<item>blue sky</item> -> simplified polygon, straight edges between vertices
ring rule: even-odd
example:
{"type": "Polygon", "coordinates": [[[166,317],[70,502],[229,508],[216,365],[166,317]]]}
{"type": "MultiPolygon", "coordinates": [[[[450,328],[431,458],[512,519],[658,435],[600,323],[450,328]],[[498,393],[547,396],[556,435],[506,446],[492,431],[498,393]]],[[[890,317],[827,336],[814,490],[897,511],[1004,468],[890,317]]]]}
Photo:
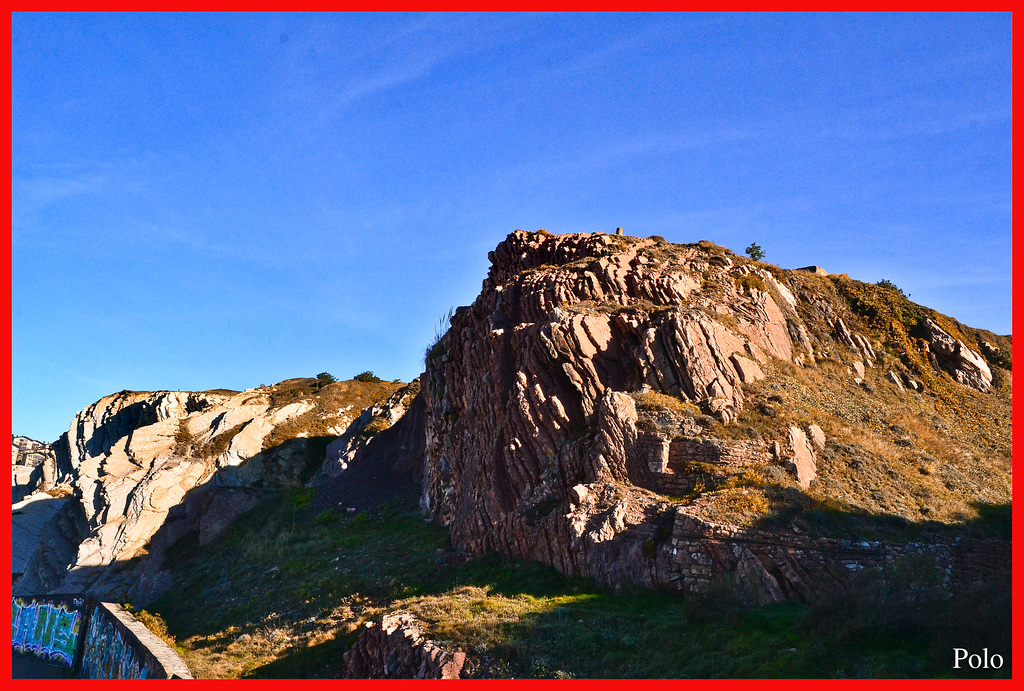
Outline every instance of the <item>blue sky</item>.
{"type": "Polygon", "coordinates": [[[1005,15],[14,15],[12,60],[13,432],[49,441],[66,430],[75,411],[117,390],[244,388],[327,371],[342,379],[368,369],[385,378],[411,379],[422,370],[422,353],[448,308],[473,301],[488,268],[486,253],[515,228],[556,232],[614,231],[687,243],[707,238],[738,251],[757,241],[771,261],[787,268],[815,264],[867,281],[892,280],[918,301],[967,323],[1003,334],[1011,330],[1011,19],[1005,15]]]}

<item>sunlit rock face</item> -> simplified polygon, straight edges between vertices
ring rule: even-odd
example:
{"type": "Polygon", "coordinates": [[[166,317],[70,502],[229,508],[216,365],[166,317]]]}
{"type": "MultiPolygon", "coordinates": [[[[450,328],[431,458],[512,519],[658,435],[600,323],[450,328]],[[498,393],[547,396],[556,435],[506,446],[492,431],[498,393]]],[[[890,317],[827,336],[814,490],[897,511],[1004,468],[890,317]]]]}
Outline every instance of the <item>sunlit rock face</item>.
{"type": "MultiPolygon", "coordinates": [[[[422,382],[426,407],[422,507],[431,518],[450,527],[454,544],[472,554],[493,550],[517,558],[538,559],[568,574],[583,574],[609,584],[631,583],[676,591],[700,591],[724,573],[760,601],[809,596],[834,586],[832,558],[820,556],[838,546],[709,521],[699,513],[700,499],[684,504],[667,497],[696,492],[755,467],[784,475],[797,490],[811,487],[818,476],[818,456],[828,441],[814,419],[800,426],[784,425],[748,441],[714,438],[714,424],[729,425],[747,405],[746,387],[764,379],[770,366],[813,367],[818,358],[848,364],[849,384],[861,381],[880,356],[878,338],[847,325],[857,323],[826,278],[815,277],[829,293],[827,300],[806,289],[797,296],[779,272],[708,243],[671,245],[661,240],[594,234],[553,235],[515,231],[490,254],[491,270],[475,303],[457,310],[445,337],[429,350],[422,382]],[[671,397],[683,412],[638,410],[637,403],[652,392],[671,397]]],[[[951,360],[959,382],[987,391],[984,363],[963,345],[949,345],[937,335],[933,349],[951,360]]],[[[882,563],[891,556],[853,552],[849,559],[882,563]]]]}
{"type": "MultiPolygon", "coordinates": [[[[168,513],[198,487],[237,488],[236,492],[222,492],[193,503],[204,509],[193,513],[188,529],[198,529],[204,541],[209,541],[255,501],[244,489],[298,482],[297,466],[275,462],[287,449],[263,450],[264,441],[277,425],[309,411],[310,403],[299,402],[272,407],[265,390],[252,390],[237,394],[181,392],[120,392],[99,400],[76,415],[68,432],[55,444],[56,468],[54,483],[69,488],[73,496],[40,534],[40,546],[27,562],[24,575],[15,586],[18,592],[85,592],[107,595],[143,585],[155,575],[144,569],[134,569],[130,575],[108,567],[149,554],[151,540],[167,522],[168,513]]],[[[161,559],[149,559],[147,568],[158,571],[161,559]]]]}

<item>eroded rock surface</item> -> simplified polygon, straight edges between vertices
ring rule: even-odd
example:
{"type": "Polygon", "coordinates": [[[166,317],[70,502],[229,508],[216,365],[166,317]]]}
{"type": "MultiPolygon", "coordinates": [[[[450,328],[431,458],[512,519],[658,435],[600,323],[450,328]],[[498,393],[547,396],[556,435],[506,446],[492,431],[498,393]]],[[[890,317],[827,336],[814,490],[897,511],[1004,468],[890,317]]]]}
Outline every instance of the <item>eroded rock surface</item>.
{"type": "Polygon", "coordinates": [[[266,439],[277,427],[311,410],[308,400],[273,406],[267,389],[256,389],[237,394],[179,392],[122,392],[103,398],[79,413],[56,446],[56,481],[73,489],[73,495],[41,534],[40,548],[29,558],[24,575],[15,586],[17,593],[78,592],[110,597],[130,593],[141,601],[156,596],[169,585],[169,575],[161,572],[163,550],[188,531],[197,531],[201,545],[211,541],[256,500],[250,489],[298,484],[309,441],[299,438],[264,449],[266,439]],[[128,570],[109,566],[146,556],[128,570]],[[177,517],[168,522],[169,512],[181,505],[177,517]]]}
{"type": "MultiPolygon", "coordinates": [[[[457,309],[445,338],[429,353],[423,381],[426,416],[422,506],[430,518],[451,527],[453,543],[472,554],[495,550],[515,558],[538,559],[568,574],[583,574],[609,584],[633,583],[677,591],[698,591],[716,575],[728,574],[762,600],[809,596],[845,569],[831,556],[809,576],[806,565],[815,561],[772,548],[744,545],[743,536],[702,519],[697,507],[667,503],[663,495],[701,491],[751,468],[790,470],[800,488],[810,487],[817,475],[817,454],[826,444],[819,425],[778,427],[751,441],[719,440],[666,411],[660,416],[637,411],[634,396],[650,390],[698,407],[703,416],[729,424],[746,405],[745,387],[761,380],[772,361],[813,367],[820,357],[847,363],[861,377],[880,360],[879,344],[850,327],[836,304],[804,290],[797,296],[771,272],[710,245],[664,247],[659,241],[584,234],[553,236],[516,231],[496,248],[480,297],[470,306],[457,309]]],[[[947,345],[937,336],[934,350],[955,363],[954,376],[964,384],[984,386],[984,370],[963,344],[947,345]]],[[[822,547],[795,536],[795,543],[812,552],[822,547]]],[[[857,554],[851,553],[847,572],[860,568],[857,554]]]]}
{"type": "Polygon", "coordinates": [[[413,614],[406,612],[395,612],[384,615],[379,623],[373,622],[367,623],[353,647],[345,656],[345,677],[360,679],[458,679],[466,663],[466,654],[459,650],[448,649],[425,637],[423,628],[413,614]]]}

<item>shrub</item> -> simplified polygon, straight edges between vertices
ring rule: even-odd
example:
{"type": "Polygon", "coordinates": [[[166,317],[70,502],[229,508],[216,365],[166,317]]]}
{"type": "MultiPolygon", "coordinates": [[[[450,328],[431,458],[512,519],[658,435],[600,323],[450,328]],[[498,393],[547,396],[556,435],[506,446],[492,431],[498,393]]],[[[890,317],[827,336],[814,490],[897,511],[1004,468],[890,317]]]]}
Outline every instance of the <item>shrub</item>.
{"type": "Polygon", "coordinates": [[[675,397],[652,391],[651,392],[632,394],[638,408],[642,410],[654,411],[667,410],[688,417],[697,417],[701,415],[699,407],[692,403],[683,401],[675,397]]]}
{"type": "Polygon", "coordinates": [[[745,250],[745,253],[752,259],[759,261],[763,259],[765,254],[761,247],[755,243],[751,243],[745,250]]]}
{"type": "Polygon", "coordinates": [[[748,292],[755,288],[761,291],[768,291],[762,279],[754,274],[748,274],[743,276],[738,276],[734,278],[736,285],[741,289],[746,289],[748,292]]]}
{"type": "Polygon", "coordinates": [[[352,378],[356,381],[367,383],[377,383],[382,382],[380,378],[374,375],[373,371],[365,371],[358,374],[352,378]]]}
{"type": "Polygon", "coordinates": [[[338,380],[330,374],[326,372],[320,372],[316,378],[320,387],[335,383],[338,380]]]}
{"type": "Polygon", "coordinates": [[[886,279],[881,279],[883,280],[878,281],[875,285],[892,290],[899,294],[901,296],[908,299],[911,295],[906,293],[892,282],[886,279]]]}

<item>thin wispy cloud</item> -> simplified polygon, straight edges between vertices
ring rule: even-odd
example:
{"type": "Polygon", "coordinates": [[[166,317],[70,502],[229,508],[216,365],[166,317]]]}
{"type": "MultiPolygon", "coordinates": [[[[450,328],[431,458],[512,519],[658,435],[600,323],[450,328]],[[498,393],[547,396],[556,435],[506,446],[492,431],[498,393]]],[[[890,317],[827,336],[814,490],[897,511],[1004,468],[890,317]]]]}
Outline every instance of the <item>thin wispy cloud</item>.
{"type": "Polygon", "coordinates": [[[494,184],[505,188],[514,187],[532,188],[556,180],[563,180],[582,175],[599,174],[611,167],[632,163],[639,167],[643,166],[653,157],[663,157],[703,150],[714,150],[756,140],[764,136],[764,130],[748,129],[725,129],[706,131],[673,131],[651,132],[606,141],[589,148],[543,155],[525,162],[496,170],[494,184]]]}

